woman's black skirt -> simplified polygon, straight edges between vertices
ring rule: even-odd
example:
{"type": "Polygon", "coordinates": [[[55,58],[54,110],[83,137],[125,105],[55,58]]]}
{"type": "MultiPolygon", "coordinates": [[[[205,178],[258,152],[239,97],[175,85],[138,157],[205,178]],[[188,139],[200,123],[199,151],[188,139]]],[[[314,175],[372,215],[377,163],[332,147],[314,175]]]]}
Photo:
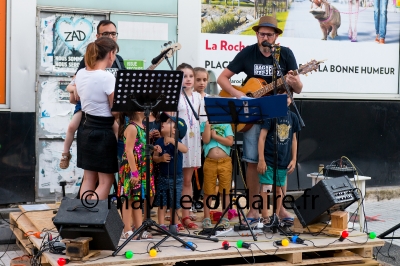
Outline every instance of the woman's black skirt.
{"type": "Polygon", "coordinates": [[[104,173],[114,173],[118,171],[117,150],[117,142],[116,137],[112,129],[114,122],[114,117],[103,117],[90,115],[82,112],[82,118],[77,134],[77,166],[82,169],[104,173]]]}

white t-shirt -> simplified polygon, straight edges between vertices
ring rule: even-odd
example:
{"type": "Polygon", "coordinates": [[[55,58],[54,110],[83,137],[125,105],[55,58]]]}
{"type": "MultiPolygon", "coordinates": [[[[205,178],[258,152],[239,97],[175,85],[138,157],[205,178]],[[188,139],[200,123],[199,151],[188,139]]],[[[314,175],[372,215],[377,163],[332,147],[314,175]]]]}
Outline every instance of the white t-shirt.
{"type": "Polygon", "coordinates": [[[112,117],[108,96],[114,92],[115,83],[115,79],[114,75],[106,71],[102,70],[87,71],[85,67],[84,69],[79,70],[76,76],[75,81],[76,86],[78,94],[79,95],[82,107],[82,111],[95,116],[108,117],[112,117]]]}

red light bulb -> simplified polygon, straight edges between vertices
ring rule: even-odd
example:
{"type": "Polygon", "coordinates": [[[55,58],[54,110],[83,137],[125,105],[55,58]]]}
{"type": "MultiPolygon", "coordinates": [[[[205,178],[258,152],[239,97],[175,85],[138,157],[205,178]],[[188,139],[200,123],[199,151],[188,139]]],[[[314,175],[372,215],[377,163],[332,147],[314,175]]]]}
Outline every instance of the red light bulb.
{"type": "Polygon", "coordinates": [[[59,258],[57,261],[58,265],[60,266],[64,266],[67,262],[68,261],[64,258],[59,258]]]}
{"type": "Polygon", "coordinates": [[[230,245],[228,241],[224,241],[222,242],[222,246],[226,251],[228,249],[230,245]]]}
{"type": "Polygon", "coordinates": [[[348,237],[349,235],[348,231],[342,231],[341,235],[339,239],[339,241],[342,241],[348,237]]]}

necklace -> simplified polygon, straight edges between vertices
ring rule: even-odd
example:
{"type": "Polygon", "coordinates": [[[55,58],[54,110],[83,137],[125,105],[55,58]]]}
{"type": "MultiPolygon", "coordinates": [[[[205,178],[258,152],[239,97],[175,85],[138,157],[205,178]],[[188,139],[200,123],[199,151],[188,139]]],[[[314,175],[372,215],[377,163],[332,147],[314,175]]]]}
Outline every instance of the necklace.
{"type": "MultiPolygon", "coordinates": [[[[194,137],[194,133],[192,129],[193,125],[193,112],[191,115],[189,112],[189,108],[187,100],[188,100],[184,95],[185,99],[185,103],[188,117],[190,128],[189,137],[192,138],[194,137]]],[[[192,103],[194,104],[193,92],[192,95],[192,103]]]]}

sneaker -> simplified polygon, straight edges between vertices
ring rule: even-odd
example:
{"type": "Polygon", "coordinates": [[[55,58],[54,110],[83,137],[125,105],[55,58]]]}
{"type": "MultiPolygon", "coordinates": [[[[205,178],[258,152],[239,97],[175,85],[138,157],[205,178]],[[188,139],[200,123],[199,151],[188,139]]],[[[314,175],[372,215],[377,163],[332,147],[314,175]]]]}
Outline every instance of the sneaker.
{"type": "Polygon", "coordinates": [[[385,39],[384,38],[380,38],[379,43],[380,44],[385,44],[385,39]]]}
{"type": "Polygon", "coordinates": [[[378,43],[379,43],[379,35],[376,35],[375,42],[378,43]]]}

